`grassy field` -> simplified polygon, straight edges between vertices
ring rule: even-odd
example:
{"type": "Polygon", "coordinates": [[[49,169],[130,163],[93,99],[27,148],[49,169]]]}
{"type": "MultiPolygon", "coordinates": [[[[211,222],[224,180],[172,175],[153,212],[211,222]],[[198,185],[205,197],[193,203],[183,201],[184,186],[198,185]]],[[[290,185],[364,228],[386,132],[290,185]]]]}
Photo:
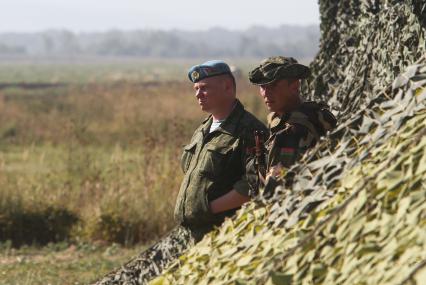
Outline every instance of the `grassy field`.
{"type": "MultiPolygon", "coordinates": [[[[147,244],[160,237],[174,226],[172,215],[176,196],[182,176],[179,164],[181,148],[189,139],[194,129],[206,115],[201,112],[193,96],[192,86],[186,78],[185,69],[192,63],[176,62],[147,63],[117,62],[105,64],[96,62],[82,63],[0,63],[0,243],[0,279],[9,284],[53,284],[75,284],[88,281],[119,265],[141,249],[139,245],[147,244]],[[105,254],[112,246],[115,252],[111,255],[105,254]],[[48,85],[59,81],[60,85],[48,85]],[[41,86],[33,83],[48,83],[41,86]]],[[[248,109],[265,119],[265,112],[256,90],[243,76],[238,81],[238,95],[248,109]]]]}
{"type": "Polygon", "coordinates": [[[130,248],[126,248],[116,244],[109,245],[83,244],[76,245],[63,242],[48,245],[42,248],[30,247],[25,246],[18,249],[11,248],[9,243],[3,243],[0,247],[0,279],[2,285],[22,284],[23,285],[60,284],[87,284],[105,274],[125,262],[144,248],[143,246],[135,246],[130,248]]]}

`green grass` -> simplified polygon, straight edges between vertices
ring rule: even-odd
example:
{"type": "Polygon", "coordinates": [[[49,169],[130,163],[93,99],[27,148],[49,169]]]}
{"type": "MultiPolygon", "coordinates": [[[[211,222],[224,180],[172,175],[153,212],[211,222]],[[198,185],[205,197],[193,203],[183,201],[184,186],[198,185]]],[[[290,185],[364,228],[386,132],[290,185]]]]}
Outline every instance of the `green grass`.
{"type": "Polygon", "coordinates": [[[50,244],[42,248],[32,247],[24,247],[20,249],[14,249],[10,247],[10,243],[4,243],[0,245],[0,274],[1,284],[6,285],[18,284],[22,285],[51,284],[86,284],[97,279],[100,276],[109,272],[140,252],[145,247],[141,246],[130,248],[124,248],[117,244],[107,245],[81,244],[74,245],[62,242],[64,243],[50,244]]]}

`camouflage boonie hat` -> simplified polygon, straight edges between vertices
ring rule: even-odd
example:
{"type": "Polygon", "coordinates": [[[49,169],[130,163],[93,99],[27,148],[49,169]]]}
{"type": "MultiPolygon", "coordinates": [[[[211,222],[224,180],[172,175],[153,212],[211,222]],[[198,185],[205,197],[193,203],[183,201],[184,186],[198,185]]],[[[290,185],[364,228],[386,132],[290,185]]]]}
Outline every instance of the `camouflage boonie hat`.
{"type": "Polygon", "coordinates": [[[304,79],[310,75],[310,69],[306,66],[298,63],[294,58],[290,57],[278,56],[274,56],[263,60],[260,65],[253,70],[249,72],[249,79],[252,84],[259,85],[265,85],[273,82],[280,79],[304,79]]]}

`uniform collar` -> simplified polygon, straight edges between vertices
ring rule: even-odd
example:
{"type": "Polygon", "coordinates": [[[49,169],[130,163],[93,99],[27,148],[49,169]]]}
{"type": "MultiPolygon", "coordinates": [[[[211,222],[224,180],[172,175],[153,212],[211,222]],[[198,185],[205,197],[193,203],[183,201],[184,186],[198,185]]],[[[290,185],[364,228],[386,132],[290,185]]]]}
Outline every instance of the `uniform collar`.
{"type": "Polygon", "coordinates": [[[299,108],[289,112],[280,115],[277,113],[273,112],[268,115],[268,128],[270,129],[271,133],[275,133],[285,128],[286,127],[286,123],[292,115],[293,113],[298,112],[300,108],[299,108]]]}
{"type": "Polygon", "coordinates": [[[285,120],[285,115],[280,116],[280,115],[274,112],[268,114],[267,118],[268,128],[270,129],[271,133],[275,133],[281,129],[283,128],[285,120]]]}
{"type": "MultiPolygon", "coordinates": [[[[234,107],[232,111],[228,117],[225,120],[214,132],[220,132],[231,135],[235,135],[235,133],[238,123],[240,119],[244,113],[244,107],[241,102],[237,99],[234,107]]],[[[203,123],[203,130],[204,134],[209,133],[209,130],[213,120],[212,115],[211,115],[205,119],[203,123]]]]}

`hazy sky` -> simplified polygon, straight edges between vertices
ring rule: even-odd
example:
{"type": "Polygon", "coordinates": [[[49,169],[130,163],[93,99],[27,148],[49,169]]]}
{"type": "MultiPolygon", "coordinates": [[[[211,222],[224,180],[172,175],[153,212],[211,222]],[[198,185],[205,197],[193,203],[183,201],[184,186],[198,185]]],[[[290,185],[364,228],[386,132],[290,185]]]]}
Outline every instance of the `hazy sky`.
{"type": "Polygon", "coordinates": [[[101,31],[114,28],[121,29],[138,29],[142,28],[159,29],[170,29],[174,28],[192,30],[205,29],[215,26],[227,27],[233,29],[243,29],[255,25],[261,25],[273,27],[283,24],[319,24],[319,14],[317,0],[217,0],[206,1],[176,0],[74,0],[0,0],[0,32],[11,31],[38,31],[53,28],[64,28],[76,31],[101,31]]]}

